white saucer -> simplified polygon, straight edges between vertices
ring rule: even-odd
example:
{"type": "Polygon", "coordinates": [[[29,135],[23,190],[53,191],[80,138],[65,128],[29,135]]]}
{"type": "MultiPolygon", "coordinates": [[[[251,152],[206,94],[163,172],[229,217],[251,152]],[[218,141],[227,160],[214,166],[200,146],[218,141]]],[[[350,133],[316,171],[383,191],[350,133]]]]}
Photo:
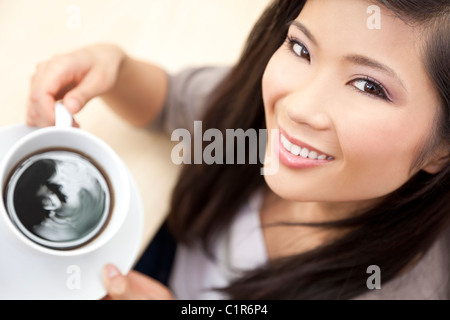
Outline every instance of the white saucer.
{"type": "MultiPolygon", "coordinates": [[[[74,257],[56,257],[37,252],[11,237],[0,220],[0,300],[6,300],[97,300],[103,298],[106,294],[102,281],[102,267],[108,263],[114,263],[125,275],[131,269],[136,261],[143,232],[143,208],[140,194],[130,173],[130,182],[134,191],[132,195],[131,207],[124,224],[112,240],[100,249],[82,256],[74,257]]],[[[0,128],[0,162],[10,147],[20,138],[36,129],[30,128],[22,124],[0,128]]]]}

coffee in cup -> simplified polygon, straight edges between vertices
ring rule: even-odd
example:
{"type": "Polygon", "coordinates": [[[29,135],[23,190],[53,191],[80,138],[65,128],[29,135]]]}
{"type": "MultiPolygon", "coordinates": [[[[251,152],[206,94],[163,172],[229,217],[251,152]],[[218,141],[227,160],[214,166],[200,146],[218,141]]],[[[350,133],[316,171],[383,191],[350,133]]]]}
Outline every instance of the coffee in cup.
{"type": "Polygon", "coordinates": [[[97,137],[80,129],[71,127],[71,116],[63,106],[59,105],[61,112],[56,114],[56,127],[38,129],[28,134],[15,143],[4,157],[0,165],[0,219],[14,239],[37,251],[58,256],[72,256],[85,254],[97,250],[113,238],[121,227],[129,211],[131,198],[131,189],[129,173],[124,164],[110,146],[97,137]]]}
{"type": "Polygon", "coordinates": [[[106,225],[109,219],[114,199],[112,189],[104,170],[90,158],[74,150],[65,149],[42,150],[25,157],[12,171],[5,187],[4,201],[10,218],[19,230],[32,241],[46,247],[61,250],[73,249],[84,245],[96,237],[106,225]]]}

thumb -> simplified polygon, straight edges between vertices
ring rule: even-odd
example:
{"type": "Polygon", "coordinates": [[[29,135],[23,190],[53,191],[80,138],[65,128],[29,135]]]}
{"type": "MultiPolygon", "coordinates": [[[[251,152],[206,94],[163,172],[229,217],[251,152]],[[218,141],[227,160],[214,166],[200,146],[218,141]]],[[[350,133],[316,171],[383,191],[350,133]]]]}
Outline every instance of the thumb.
{"type": "Polygon", "coordinates": [[[109,264],[104,267],[103,272],[103,279],[104,285],[108,293],[109,298],[116,300],[132,300],[136,298],[132,296],[132,292],[130,289],[130,285],[128,280],[118,269],[118,268],[113,265],[109,264]]]}
{"type": "Polygon", "coordinates": [[[97,96],[105,92],[105,83],[102,83],[101,78],[94,70],[89,71],[79,84],[71,90],[66,93],[63,99],[64,104],[72,114],[76,114],[85,106],[88,101],[97,96]]]}

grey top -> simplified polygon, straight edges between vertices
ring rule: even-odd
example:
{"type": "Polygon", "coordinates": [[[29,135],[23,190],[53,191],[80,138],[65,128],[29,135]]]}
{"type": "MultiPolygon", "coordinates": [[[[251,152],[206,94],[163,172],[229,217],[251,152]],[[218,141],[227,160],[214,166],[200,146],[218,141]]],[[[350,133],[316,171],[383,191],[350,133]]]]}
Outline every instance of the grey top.
{"type": "MultiPolygon", "coordinates": [[[[383,275],[381,269],[381,289],[370,290],[356,299],[380,299],[384,300],[405,299],[423,300],[432,299],[450,299],[449,277],[450,255],[450,233],[448,232],[437,241],[423,258],[411,268],[399,277],[385,284],[383,282],[383,275]]],[[[220,68],[209,67],[188,69],[170,77],[170,84],[165,106],[159,116],[151,127],[171,134],[174,129],[185,128],[192,132],[194,122],[202,119],[207,98],[227,73],[230,68],[220,68]]],[[[368,279],[372,274],[367,274],[368,279]]],[[[199,254],[193,251],[193,255],[199,254]]]]}
{"type": "Polygon", "coordinates": [[[192,132],[194,128],[194,121],[201,121],[204,114],[205,104],[211,93],[228,72],[230,68],[206,67],[201,68],[195,68],[187,69],[175,75],[169,75],[169,87],[165,105],[160,114],[151,126],[152,129],[161,130],[170,134],[176,129],[184,128],[192,132]]]}

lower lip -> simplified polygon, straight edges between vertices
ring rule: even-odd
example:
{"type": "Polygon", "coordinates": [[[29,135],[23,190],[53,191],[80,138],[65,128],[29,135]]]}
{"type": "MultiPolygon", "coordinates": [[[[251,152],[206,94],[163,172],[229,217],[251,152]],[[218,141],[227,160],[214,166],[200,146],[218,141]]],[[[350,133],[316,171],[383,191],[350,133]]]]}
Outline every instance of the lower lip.
{"type": "Polygon", "coordinates": [[[329,163],[334,160],[315,160],[294,155],[284,148],[281,142],[281,135],[280,133],[276,149],[278,156],[281,162],[288,167],[298,169],[304,169],[318,167],[329,163]]]}

